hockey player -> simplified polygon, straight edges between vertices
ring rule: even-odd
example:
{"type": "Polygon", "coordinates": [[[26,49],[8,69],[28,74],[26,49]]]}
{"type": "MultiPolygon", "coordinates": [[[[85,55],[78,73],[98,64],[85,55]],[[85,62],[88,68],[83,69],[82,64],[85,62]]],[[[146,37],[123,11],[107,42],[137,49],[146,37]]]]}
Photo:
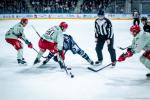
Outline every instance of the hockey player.
{"type": "MultiPolygon", "coordinates": [[[[127,58],[132,56],[133,54],[138,53],[143,50],[145,51],[141,57],[140,58],[140,62],[144,64],[144,66],[148,68],[149,70],[150,68],[150,33],[148,32],[140,33],[140,27],[138,25],[135,25],[131,26],[130,30],[134,38],[133,39],[131,46],[129,46],[126,53],[121,55],[118,59],[119,62],[121,62],[125,60],[127,58]]],[[[145,75],[148,77],[150,77],[150,73],[149,73],[145,75]]]]}
{"type": "MultiPolygon", "coordinates": [[[[63,49],[65,54],[69,49],[73,54],[78,54],[82,57],[88,62],[89,62],[92,66],[94,62],[90,59],[88,55],[79,47],[73,39],[71,35],[64,34],[64,38],[63,49]]],[[[47,59],[44,61],[43,60],[43,65],[44,65],[54,56],[54,60],[57,61],[57,57],[52,54],[51,52],[50,52],[47,59]]]]}
{"type": "Polygon", "coordinates": [[[101,64],[103,60],[102,50],[105,42],[107,43],[108,47],[108,51],[109,51],[112,63],[112,66],[115,66],[116,62],[116,53],[114,47],[113,49],[114,39],[114,33],[112,31],[112,25],[110,20],[106,18],[105,19],[104,12],[103,10],[99,10],[98,15],[97,13],[98,17],[95,21],[95,30],[96,46],[96,52],[98,57],[98,61],[95,62],[95,65],[101,65],[101,64]]]}
{"type": "Polygon", "coordinates": [[[26,18],[22,18],[20,22],[11,28],[9,30],[5,35],[5,40],[14,47],[17,51],[17,58],[18,64],[26,64],[26,62],[23,57],[23,45],[21,41],[19,39],[23,40],[28,46],[30,48],[32,48],[32,43],[28,41],[28,40],[25,36],[23,30],[24,32],[24,28],[28,23],[28,19],[26,18]]]}
{"type": "Polygon", "coordinates": [[[136,9],[135,9],[132,14],[133,20],[133,25],[139,25],[140,23],[140,14],[138,10],[136,9]]]}
{"type": "Polygon", "coordinates": [[[63,43],[64,39],[63,36],[63,32],[65,32],[68,27],[68,24],[66,22],[62,22],[58,25],[60,26],[54,26],[47,30],[45,34],[44,33],[39,41],[39,45],[38,43],[40,50],[34,62],[34,64],[36,64],[40,62],[40,59],[45,51],[48,49],[52,54],[56,54],[56,53],[58,54],[59,62],[58,62],[61,68],[62,68],[66,67],[63,65],[64,56],[63,47],[63,43]]]}
{"type": "Polygon", "coordinates": [[[150,34],[150,22],[147,21],[147,17],[143,17],[142,16],[141,21],[144,26],[143,25],[143,29],[145,32],[149,32],[150,34]]]}

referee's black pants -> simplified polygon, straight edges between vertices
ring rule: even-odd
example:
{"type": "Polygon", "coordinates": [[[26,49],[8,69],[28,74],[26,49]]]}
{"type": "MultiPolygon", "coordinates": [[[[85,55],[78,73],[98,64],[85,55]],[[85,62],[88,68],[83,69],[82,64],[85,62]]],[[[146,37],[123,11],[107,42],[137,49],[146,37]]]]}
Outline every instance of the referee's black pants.
{"type": "MultiPolygon", "coordinates": [[[[99,38],[98,39],[96,46],[96,50],[97,56],[99,61],[103,61],[103,56],[102,52],[104,44],[106,40],[107,39],[99,38]]],[[[112,62],[116,61],[116,53],[114,47],[113,49],[114,40],[114,36],[111,40],[110,38],[110,44],[108,45],[108,49],[111,59],[112,62]]]]}
{"type": "Polygon", "coordinates": [[[139,25],[140,23],[140,19],[138,18],[134,18],[133,21],[133,25],[139,25]]]}

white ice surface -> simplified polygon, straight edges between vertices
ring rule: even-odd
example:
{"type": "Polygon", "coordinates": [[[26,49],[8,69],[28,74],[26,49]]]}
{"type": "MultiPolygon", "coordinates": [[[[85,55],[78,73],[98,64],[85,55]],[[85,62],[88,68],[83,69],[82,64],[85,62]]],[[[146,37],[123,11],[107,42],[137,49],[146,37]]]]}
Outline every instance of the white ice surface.
{"type": "MultiPolygon", "coordinates": [[[[24,44],[24,56],[27,62],[28,62],[28,66],[18,66],[16,59],[16,52],[14,48],[10,44],[6,43],[5,38],[5,34],[8,29],[20,20],[1,20],[0,23],[0,85],[0,100],[150,100],[150,81],[146,79],[145,74],[150,71],[144,67],[139,61],[139,58],[142,53],[136,54],[132,57],[121,63],[117,63],[116,68],[107,68],[97,73],[91,72],[85,68],[90,66],[83,58],[77,55],[73,55],[71,52],[67,52],[65,62],[67,66],[72,67],[72,73],[76,76],[72,79],[66,76],[65,72],[62,72],[59,67],[58,64],[51,60],[45,68],[35,68],[38,66],[32,66],[34,60],[37,54],[34,50],[30,49],[24,44]]],[[[65,20],[69,25],[69,29],[65,32],[72,35],[74,39],[81,48],[95,61],[97,60],[95,49],[94,28],[94,20],[65,20]]],[[[130,34],[129,29],[132,24],[132,21],[116,20],[112,20],[115,36],[114,47],[117,53],[117,57],[123,52],[117,48],[118,46],[125,47],[131,43],[132,37],[130,34]]],[[[31,41],[36,49],[39,50],[37,43],[38,43],[39,37],[32,28],[31,25],[33,25],[41,35],[49,28],[54,25],[58,25],[62,20],[30,20],[28,25],[25,29],[24,33],[25,33],[27,38],[31,41]]],[[[103,65],[110,64],[110,57],[107,49],[107,45],[105,44],[103,51],[104,60],[103,65]]],[[[47,52],[43,55],[45,56],[49,53],[47,52]]]]}

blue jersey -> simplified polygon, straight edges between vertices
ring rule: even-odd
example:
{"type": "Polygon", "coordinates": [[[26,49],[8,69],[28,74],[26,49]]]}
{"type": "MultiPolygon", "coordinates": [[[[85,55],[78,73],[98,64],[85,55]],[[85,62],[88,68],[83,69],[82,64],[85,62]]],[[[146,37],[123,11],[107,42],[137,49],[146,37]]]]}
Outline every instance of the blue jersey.
{"type": "MultiPolygon", "coordinates": [[[[79,54],[81,56],[91,64],[94,62],[89,58],[89,57],[76,43],[73,39],[71,35],[64,34],[63,51],[64,49],[65,54],[68,50],[72,51],[73,54],[79,54]]],[[[49,52],[48,59],[47,59],[42,63],[46,63],[54,56],[54,58],[55,61],[58,61],[57,56],[52,55],[54,54],[50,53],[49,52]]]]}
{"type": "Polygon", "coordinates": [[[74,40],[73,39],[71,35],[64,34],[64,40],[63,47],[63,51],[64,49],[66,53],[68,50],[71,50],[73,54],[75,54],[80,51],[81,51],[81,50],[74,40]]]}

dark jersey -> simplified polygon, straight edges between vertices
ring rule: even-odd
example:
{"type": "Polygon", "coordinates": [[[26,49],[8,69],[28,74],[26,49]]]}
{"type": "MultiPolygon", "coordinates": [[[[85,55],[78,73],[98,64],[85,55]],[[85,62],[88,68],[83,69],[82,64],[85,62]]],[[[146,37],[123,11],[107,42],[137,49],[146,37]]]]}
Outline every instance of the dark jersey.
{"type": "Polygon", "coordinates": [[[75,54],[81,50],[74,40],[73,39],[71,35],[64,34],[64,41],[63,45],[63,49],[66,53],[68,50],[71,50],[73,54],[75,54]]]}
{"type": "Polygon", "coordinates": [[[98,38],[108,39],[112,38],[114,34],[113,35],[112,29],[112,25],[109,19],[105,18],[101,19],[97,18],[95,21],[95,37],[98,38]]]}
{"type": "Polygon", "coordinates": [[[72,37],[70,35],[64,34],[64,41],[63,46],[63,50],[67,50],[71,48],[73,41],[72,42],[72,37]]]}
{"type": "Polygon", "coordinates": [[[143,27],[144,32],[149,32],[150,34],[150,22],[147,22],[143,27]]]}
{"type": "MultiPolygon", "coordinates": [[[[74,54],[79,54],[81,56],[91,64],[92,62],[92,61],[89,57],[76,43],[73,39],[71,35],[64,34],[64,36],[63,49],[65,53],[69,50],[74,54]]],[[[55,61],[59,61],[57,60],[57,56],[52,55],[54,54],[50,53],[49,52],[48,59],[46,59],[44,63],[46,62],[46,63],[54,56],[54,59],[55,61]]]]}

